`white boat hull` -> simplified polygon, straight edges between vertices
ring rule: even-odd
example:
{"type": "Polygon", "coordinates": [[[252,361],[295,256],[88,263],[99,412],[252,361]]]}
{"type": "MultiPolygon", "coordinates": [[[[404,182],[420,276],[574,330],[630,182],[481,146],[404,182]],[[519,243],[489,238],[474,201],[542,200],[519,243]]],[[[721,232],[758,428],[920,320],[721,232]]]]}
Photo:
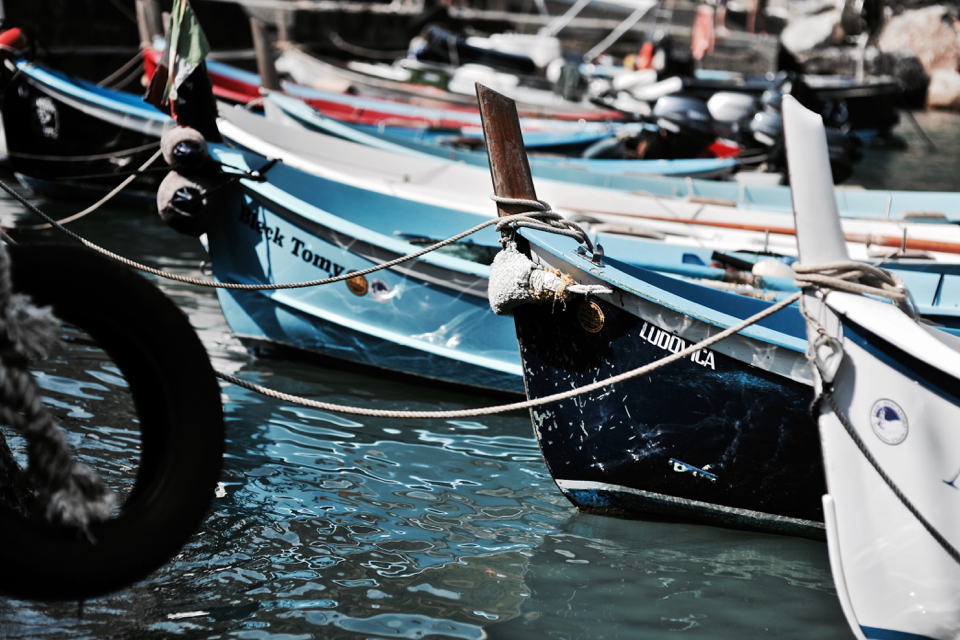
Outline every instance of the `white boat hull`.
{"type": "MultiPolygon", "coordinates": [[[[960,565],[910,510],[908,503],[954,548],[960,545],[960,420],[959,399],[929,386],[923,376],[932,374],[889,362],[873,347],[852,336],[847,324],[843,341],[845,360],[837,376],[832,396],[868,452],[902,495],[898,496],[858,446],[834,412],[825,407],[819,421],[829,495],[823,506],[833,512],[827,518],[829,552],[835,577],[849,623],[866,638],[901,639],[931,638],[943,640],[960,636],[960,565]]],[[[910,333],[937,349],[934,337],[924,336],[926,330],[915,325],[900,327],[902,336],[910,333]]],[[[960,382],[950,376],[940,380],[953,380],[953,393],[960,393],[960,382]]],[[[880,303],[860,298],[857,306],[880,303]]]]}

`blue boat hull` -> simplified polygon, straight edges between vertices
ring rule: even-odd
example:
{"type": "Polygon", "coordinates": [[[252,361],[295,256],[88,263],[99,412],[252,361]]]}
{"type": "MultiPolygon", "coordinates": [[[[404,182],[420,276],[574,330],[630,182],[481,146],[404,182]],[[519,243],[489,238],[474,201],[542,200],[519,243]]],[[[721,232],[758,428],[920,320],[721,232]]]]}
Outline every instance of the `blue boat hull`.
{"type": "MultiPolygon", "coordinates": [[[[313,287],[279,290],[218,290],[222,310],[233,331],[240,336],[269,341],[368,366],[449,383],[517,394],[523,393],[519,356],[511,320],[492,315],[486,296],[486,266],[441,256],[405,264],[348,281],[313,287]]],[[[296,170],[279,166],[269,174],[270,184],[249,183],[224,206],[206,235],[216,278],[221,282],[251,284],[304,282],[362,270],[417,249],[390,239],[394,245],[378,244],[376,234],[301,202],[298,208],[270,199],[270,193],[282,195],[285,179],[295,178],[296,170]]],[[[399,213],[388,223],[403,228],[399,213]]],[[[323,185],[315,180],[310,186],[321,191],[323,185]]]]}

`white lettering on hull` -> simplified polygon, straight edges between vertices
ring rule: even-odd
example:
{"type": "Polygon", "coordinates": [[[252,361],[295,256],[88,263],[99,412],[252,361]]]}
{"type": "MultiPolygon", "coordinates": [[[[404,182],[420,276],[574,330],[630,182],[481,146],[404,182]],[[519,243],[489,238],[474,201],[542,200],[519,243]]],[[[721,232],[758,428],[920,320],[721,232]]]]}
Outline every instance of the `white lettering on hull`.
{"type": "MultiPolygon", "coordinates": [[[[646,322],[645,321],[640,332],[640,337],[662,350],[678,353],[689,346],[687,342],[681,338],[673,335],[646,322]]],[[[707,349],[701,349],[691,354],[690,360],[701,366],[715,370],[715,357],[713,352],[707,349]]]]}

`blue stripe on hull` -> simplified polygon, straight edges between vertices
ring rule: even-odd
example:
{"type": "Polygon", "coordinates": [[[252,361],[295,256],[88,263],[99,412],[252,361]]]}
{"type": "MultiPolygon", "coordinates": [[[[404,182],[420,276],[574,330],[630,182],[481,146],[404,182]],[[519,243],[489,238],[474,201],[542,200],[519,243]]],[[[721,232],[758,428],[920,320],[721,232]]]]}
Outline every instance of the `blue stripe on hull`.
{"type": "Polygon", "coordinates": [[[861,626],[864,636],[870,640],[935,640],[935,639],[925,635],[878,628],[861,626]]]}
{"type": "Polygon", "coordinates": [[[843,324],[844,336],[893,369],[918,382],[947,401],[960,406],[960,380],[934,367],[899,348],[854,322],[845,316],[839,316],[843,324]]]}
{"type": "MultiPolygon", "coordinates": [[[[812,388],[716,353],[703,351],[654,373],[586,396],[531,411],[541,450],[554,478],[565,481],[584,481],[604,483],[664,496],[814,522],[823,522],[821,498],[825,487],[817,428],[809,412],[812,388]],[[694,475],[693,467],[709,473],[694,475]]],[[[579,300],[566,306],[529,305],[514,311],[529,397],[539,397],[599,380],[648,364],[690,344],[616,307],[597,301],[604,314],[604,327],[596,334],[584,330],[577,319],[579,300]]],[[[669,514],[724,524],[723,519],[680,505],[669,514]]],[[[648,502],[622,502],[616,506],[642,514],[653,513],[648,502]]],[[[590,508],[602,497],[583,495],[584,503],[578,503],[578,494],[567,494],[579,506],[590,508]]]]}

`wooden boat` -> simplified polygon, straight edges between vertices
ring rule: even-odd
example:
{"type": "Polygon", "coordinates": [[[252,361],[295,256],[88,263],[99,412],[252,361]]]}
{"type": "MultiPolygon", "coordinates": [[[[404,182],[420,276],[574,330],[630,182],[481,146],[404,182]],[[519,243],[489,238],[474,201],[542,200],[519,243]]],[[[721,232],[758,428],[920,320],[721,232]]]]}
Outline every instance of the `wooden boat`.
{"type": "MultiPolygon", "coordinates": [[[[551,156],[534,153],[529,159],[535,176],[567,181],[579,184],[627,190],[631,187],[641,190],[647,185],[645,181],[630,182],[629,178],[637,176],[674,176],[708,178],[728,176],[739,164],[735,158],[711,158],[668,160],[600,160],[551,156]]],[[[276,93],[269,93],[264,98],[265,104],[276,108],[272,114],[276,120],[285,120],[276,115],[280,112],[308,129],[407,156],[430,156],[485,168],[489,165],[485,151],[427,143],[421,135],[422,130],[351,125],[326,117],[302,102],[276,93]]],[[[527,141],[533,134],[524,134],[525,147],[527,141]]]]}
{"type": "MultiPolygon", "coordinates": [[[[414,375],[435,381],[521,394],[523,385],[515,336],[509,319],[493,316],[486,298],[491,259],[499,248],[494,233],[487,231],[450,249],[376,274],[322,287],[266,291],[218,290],[221,308],[232,330],[242,338],[259,343],[275,343],[405,375],[414,375]]],[[[303,282],[366,268],[411,252],[489,219],[489,213],[472,212],[436,198],[433,203],[309,174],[281,162],[268,171],[266,182],[241,181],[242,194],[224,206],[206,235],[215,276],[222,282],[252,284],[303,282]]],[[[630,260],[675,276],[708,279],[723,287],[731,272],[712,265],[712,250],[690,248],[602,232],[591,235],[594,239],[637,257],[630,260]]],[[[264,165],[265,157],[211,144],[216,159],[233,168],[250,171],[264,165]]],[[[756,289],[775,296],[781,283],[773,277],[756,289]]]]}
{"type": "MultiPolygon", "coordinates": [[[[804,299],[817,397],[815,408],[823,450],[826,491],[823,502],[831,567],[840,602],[855,638],[954,639],[960,632],[960,603],[955,594],[960,577],[960,492],[956,486],[960,437],[955,427],[960,416],[960,340],[920,323],[901,308],[869,296],[824,285],[811,287],[804,299]]],[[[848,263],[829,192],[817,170],[824,154],[821,118],[794,103],[784,104],[791,166],[809,167],[792,179],[798,187],[797,218],[801,256],[807,268],[848,263]]]]}
{"type": "MultiPolygon", "coordinates": [[[[306,102],[325,115],[343,121],[359,124],[379,125],[383,123],[413,127],[444,127],[448,128],[475,127],[480,125],[479,112],[471,106],[426,107],[398,101],[326,91],[301,84],[285,82],[283,86],[284,92],[306,102]]],[[[259,75],[210,59],[207,64],[216,97],[226,101],[244,104],[261,98],[261,79],[259,75]]],[[[524,118],[524,131],[593,131],[611,133],[609,112],[603,112],[605,117],[591,119],[546,117],[538,112],[524,118]]],[[[162,53],[154,48],[146,48],[144,58],[147,75],[151,77],[162,53]]]]}
{"type": "MultiPolygon", "coordinates": [[[[543,457],[561,492],[583,510],[697,521],[815,537],[823,537],[823,466],[815,422],[809,414],[813,383],[807,362],[804,320],[794,305],[710,347],[694,351],[663,369],[567,400],[552,402],[530,412],[543,457]]],[[[520,304],[513,309],[528,398],[533,399],[607,379],[682,351],[771,307],[773,302],[737,295],[633,266],[612,258],[612,252],[592,256],[572,238],[529,229],[516,231],[517,245],[526,244],[532,264],[568,275],[575,284],[608,288],[612,292],[573,297],[564,304],[520,304]]],[[[486,127],[496,194],[510,198],[536,199],[529,173],[495,154],[508,143],[492,143],[486,127]]],[[[490,99],[492,112],[509,111],[509,103],[490,99]]],[[[490,276],[500,286],[503,273],[490,276]]]]}
{"type": "MultiPolygon", "coordinates": [[[[269,291],[218,291],[226,321],[238,335],[256,341],[282,344],[340,359],[440,381],[516,393],[522,390],[518,352],[510,322],[493,316],[485,299],[491,259],[498,249],[495,234],[489,232],[456,246],[456,255],[431,254],[408,264],[354,281],[304,289],[269,291]]],[[[236,145],[265,152],[284,160],[269,171],[266,182],[241,181],[242,195],[217,217],[207,235],[215,275],[223,283],[284,283],[304,281],[366,268],[430,244],[490,218],[489,201],[485,193],[475,203],[458,192],[398,188],[412,183],[387,183],[379,175],[379,167],[361,162],[367,174],[349,174],[342,169],[350,161],[343,145],[353,144],[333,139],[325,151],[338,158],[340,172],[318,165],[307,174],[311,162],[263,142],[238,136],[231,126],[247,119],[270,126],[263,117],[238,109],[228,109],[229,118],[221,121],[221,132],[236,145]]],[[[727,287],[730,271],[713,265],[713,250],[658,242],[643,243],[640,238],[598,230],[592,237],[641,265],[680,277],[699,277],[727,287]]],[[[215,156],[227,166],[252,170],[266,163],[266,156],[213,145],[215,156]]],[[[275,144],[287,137],[297,139],[304,147],[316,149],[318,142],[296,130],[276,125],[257,130],[275,144]]],[[[775,278],[759,285],[775,295],[780,284],[775,278]]],[[[738,254],[745,260],[757,260],[757,255],[738,254]]],[[[417,171],[417,164],[408,161],[406,170],[417,171]]]]}
{"type": "MultiPolygon", "coordinates": [[[[382,145],[377,149],[298,128],[287,130],[241,108],[221,110],[220,131],[236,144],[266,156],[284,158],[284,162],[314,174],[428,202],[484,213],[489,211],[489,192],[483,185],[487,173],[484,169],[420,154],[401,147],[382,145]]],[[[613,225],[622,232],[658,237],[668,241],[730,251],[777,252],[788,256],[796,253],[792,214],[726,206],[695,198],[688,201],[586,187],[560,179],[540,181],[542,195],[565,217],[592,224],[613,225]]],[[[846,219],[843,226],[851,242],[851,254],[866,260],[900,255],[897,261],[904,264],[920,254],[941,261],[956,261],[960,251],[960,230],[954,225],[923,224],[883,219],[846,219]],[[901,252],[906,234],[907,255],[901,252]]],[[[929,273],[930,283],[910,283],[931,303],[936,297],[936,277],[929,273]]],[[[268,108],[276,101],[268,95],[264,103],[268,108]]],[[[284,102],[307,109],[295,101],[280,98],[284,102]]]]}
{"type": "MultiPolygon", "coordinates": [[[[372,275],[326,286],[301,289],[250,291],[217,289],[220,303],[231,329],[241,337],[293,346],[330,357],[430,379],[513,393],[522,391],[515,339],[508,320],[491,316],[486,298],[487,263],[497,248],[495,234],[487,232],[455,246],[452,253],[431,253],[420,259],[372,275]]],[[[420,249],[431,239],[451,236],[489,218],[362,189],[307,174],[281,163],[269,170],[267,182],[241,181],[242,194],[227,204],[206,234],[216,279],[230,283],[286,283],[308,281],[363,269],[420,249]]],[[[232,167],[253,170],[266,163],[263,157],[212,144],[214,157],[232,167]]]]}
{"type": "MultiPolygon", "coordinates": [[[[4,68],[5,81],[3,99],[0,105],[6,139],[7,163],[22,183],[31,188],[58,197],[98,197],[118,186],[124,179],[158,151],[161,134],[173,125],[171,119],[142,101],[139,96],[106,89],[26,60],[12,61],[16,73],[4,68]]],[[[167,167],[161,157],[152,166],[158,170],[140,173],[122,193],[124,198],[151,201],[167,167]]]]}

